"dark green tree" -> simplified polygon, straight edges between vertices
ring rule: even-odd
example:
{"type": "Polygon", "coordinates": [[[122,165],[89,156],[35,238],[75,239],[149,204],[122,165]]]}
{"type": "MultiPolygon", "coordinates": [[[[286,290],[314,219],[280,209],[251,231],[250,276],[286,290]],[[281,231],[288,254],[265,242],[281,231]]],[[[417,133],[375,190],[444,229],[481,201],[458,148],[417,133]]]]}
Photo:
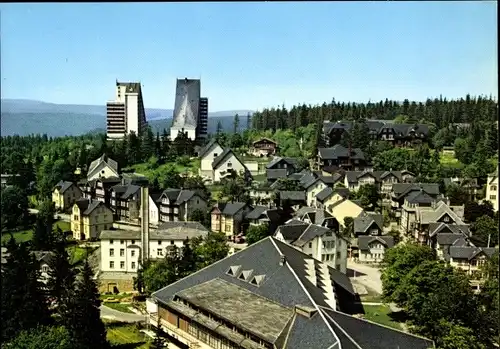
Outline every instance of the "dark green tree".
{"type": "Polygon", "coordinates": [[[362,185],[356,193],[356,198],[361,201],[361,206],[369,209],[373,210],[378,208],[380,204],[381,196],[376,186],[372,184],[366,184],[362,185]]]}
{"type": "Polygon", "coordinates": [[[18,227],[25,225],[28,215],[28,201],[26,193],[18,187],[12,186],[13,187],[8,187],[1,190],[1,221],[2,231],[11,231],[18,227]]]}
{"type": "Polygon", "coordinates": [[[183,246],[180,251],[179,272],[179,278],[185,277],[195,272],[197,267],[197,256],[195,252],[192,248],[189,239],[186,239],[183,246]]]}
{"type": "Polygon", "coordinates": [[[239,124],[240,120],[239,119],[239,115],[237,114],[235,114],[233,124],[233,133],[235,134],[239,132],[239,124]]]}
{"type": "Polygon", "coordinates": [[[198,257],[198,269],[205,267],[214,263],[228,256],[229,251],[229,247],[227,244],[227,240],[224,234],[220,233],[211,232],[204,238],[196,238],[192,240],[192,247],[198,257]]]}
{"type": "Polygon", "coordinates": [[[253,225],[249,227],[247,231],[245,236],[247,245],[250,245],[259,241],[271,235],[272,234],[269,229],[269,226],[266,224],[262,225],[258,225],[258,226],[253,225]]]}
{"type": "Polygon", "coordinates": [[[67,330],[63,326],[57,327],[41,326],[28,331],[22,331],[18,336],[8,343],[4,343],[5,348],[20,349],[72,349],[71,343],[71,339],[67,330]]]}

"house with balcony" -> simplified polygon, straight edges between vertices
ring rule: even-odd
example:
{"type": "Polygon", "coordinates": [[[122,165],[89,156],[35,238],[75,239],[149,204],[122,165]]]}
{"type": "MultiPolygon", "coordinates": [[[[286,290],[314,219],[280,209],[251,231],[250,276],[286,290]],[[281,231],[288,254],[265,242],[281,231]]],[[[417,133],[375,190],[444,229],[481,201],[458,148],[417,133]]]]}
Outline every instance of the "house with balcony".
{"type": "Polygon", "coordinates": [[[272,140],[268,138],[261,138],[261,139],[254,141],[250,150],[250,154],[257,157],[267,157],[275,154],[278,148],[277,143],[272,140]]]}
{"type": "Polygon", "coordinates": [[[207,178],[213,180],[213,170],[212,163],[217,157],[223,153],[224,150],[217,142],[214,137],[204,148],[202,148],[198,155],[201,160],[200,168],[199,171],[199,175],[204,178],[207,178]]]}
{"type": "Polygon", "coordinates": [[[319,209],[310,207],[302,207],[294,213],[294,222],[296,220],[310,224],[314,224],[336,230],[338,230],[338,223],[337,219],[330,214],[330,213],[323,209],[319,209]]]}
{"type": "Polygon", "coordinates": [[[307,205],[306,197],[306,193],[303,191],[288,191],[278,191],[277,194],[278,206],[288,209],[289,208],[297,209],[303,206],[307,205]]]}
{"type": "Polygon", "coordinates": [[[382,262],[386,251],[394,246],[394,237],[386,235],[362,235],[357,238],[357,245],[359,253],[358,256],[358,261],[361,263],[372,263],[376,264],[382,262]]]}
{"type": "Polygon", "coordinates": [[[82,192],[75,183],[67,181],[59,181],[54,188],[52,194],[52,202],[54,203],[56,210],[62,211],[64,212],[70,209],[75,202],[82,197],[82,192]]]}
{"type": "Polygon", "coordinates": [[[250,198],[254,205],[267,205],[267,206],[271,205],[274,197],[274,190],[269,184],[265,183],[252,182],[252,186],[248,189],[250,198]]]}
{"type": "Polygon", "coordinates": [[[296,161],[294,158],[290,158],[275,156],[266,166],[266,176],[268,183],[273,183],[277,180],[281,178],[287,178],[290,174],[296,173],[297,167],[296,161]]]}
{"type": "Polygon", "coordinates": [[[415,178],[414,174],[406,170],[400,171],[345,171],[344,182],[345,187],[354,192],[358,190],[363,185],[369,184],[374,185],[379,189],[379,191],[383,198],[390,199],[390,195],[394,184],[399,183],[409,183],[413,182],[415,178]]]}
{"type": "Polygon", "coordinates": [[[122,183],[122,179],[118,177],[110,177],[106,178],[102,177],[97,179],[89,180],[85,180],[78,183],[79,188],[82,192],[82,197],[88,199],[100,201],[104,203],[109,206],[111,206],[111,188],[122,183]]]}
{"type": "Polygon", "coordinates": [[[164,190],[159,199],[159,219],[161,222],[184,221],[188,221],[193,211],[198,210],[206,213],[208,209],[208,201],[199,193],[193,190],[177,189],[173,189],[169,188],[169,189],[164,190]]]}
{"type": "Polygon", "coordinates": [[[242,177],[247,181],[249,181],[252,179],[252,175],[247,167],[230,148],[226,148],[224,151],[213,160],[212,165],[213,172],[212,173],[212,180],[215,182],[220,182],[223,178],[228,178],[235,174],[242,177]]]}
{"type": "Polygon", "coordinates": [[[386,123],[380,128],[378,136],[379,140],[391,142],[394,146],[403,147],[410,147],[418,145],[423,143],[428,140],[429,133],[429,129],[428,125],[422,124],[398,124],[386,123]]]}
{"type": "Polygon", "coordinates": [[[307,206],[314,207],[317,205],[316,200],[316,195],[320,192],[327,187],[334,188],[336,184],[340,182],[340,175],[336,175],[328,176],[320,175],[310,179],[302,183],[306,193],[306,202],[307,206]]]}
{"type": "Polygon", "coordinates": [[[110,158],[104,153],[102,156],[95,160],[91,162],[87,172],[87,180],[89,181],[100,178],[119,177],[119,171],[117,162],[110,158]]]}
{"type": "Polygon", "coordinates": [[[363,152],[360,148],[355,148],[349,149],[339,144],[337,144],[330,148],[318,148],[318,165],[321,170],[324,170],[329,168],[342,169],[348,171],[352,170],[357,171],[361,171],[368,170],[372,168],[371,164],[367,161],[363,152]]]}
{"type": "Polygon", "coordinates": [[[101,201],[85,199],[81,199],[76,201],[72,208],[71,221],[71,231],[73,232],[73,236],[75,240],[97,239],[102,230],[110,229],[113,225],[113,212],[101,201]]]}
{"type": "Polygon", "coordinates": [[[437,222],[429,224],[427,245],[435,250],[438,258],[442,260],[445,260],[449,254],[449,248],[456,243],[459,244],[465,244],[465,241],[457,241],[460,240],[467,240],[474,244],[471,240],[472,235],[469,225],[448,224],[446,223],[437,222]]]}
{"type": "Polygon", "coordinates": [[[412,195],[418,195],[414,192],[422,192],[435,200],[441,199],[443,196],[440,192],[439,185],[436,183],[396,183],[392,185],[391,196],[391,205],[392,209],[396,211],[396,214],[399,218],[401,215],[401,209],[407,196],[412,195]]]}
{"type": "Polygon", "coordinates": [[[130,184],[126,185],[119,184],[114,186],[110,188],[111,196],[110,205],[112,210],[114,213],[115,220],[120,221],[136,221],[139,219],[141,187],[137,185],[130,184]]]}
{"type": "Polygon", "coordinates": [[[221,232],[225,234],[228,240],[234,241],[235,237],[242,233],[244,233],[246,229],[246,216],[254,209],[246,203],[236,202],[232,202],[230,203],[217,203],[212,209],[210,213],[211,215],[211,230],[215,232],[221,232]]]}
{"type": "Polygon", "coordinates": [[[174,337],[184,345],[191,348],[269,348],[292,349],[317,348],[345,348],[352,347],[368,349],[400,347],[400,348],[427,349],[434,346],[432,341],[372,323],[350,315],[364,311],[355,301],[359,300],[347,276],[322,262],[311,257],[297,249],[272,237],[268,237],[236,253],[152,294],[146,305],[152,326],[159,326],[170,336],[174,337]]]}
{"type": "MultiPolygon", "coordinates": [[[[141,234],[140,228],[132,230],[105,230],[100,233],[100,255],[101,259],[100,268],[100,292],[130,292],[134,291],[133,284],[133,278],[137,276],[137,272],[141,258],[142,249],[141,234]]],[[[162,224],[156,229],[150,229],[149,234],[148,255],[151,260],[164,258],[168,252],[169,246],[176,246],[179,250],[190,240],[200,237],[205,238],[209,231],[198,222],[167,222],[162,224]]]]}
{"type": "Polygon", "coordinates": [[[486,194],[485,201],[487,201],[491,203],[495,212],[498,212],[499,206],[499,201],[498,178],[498,166],[496,170],[496,171],[488,176],[486,186],[486,194]]]}

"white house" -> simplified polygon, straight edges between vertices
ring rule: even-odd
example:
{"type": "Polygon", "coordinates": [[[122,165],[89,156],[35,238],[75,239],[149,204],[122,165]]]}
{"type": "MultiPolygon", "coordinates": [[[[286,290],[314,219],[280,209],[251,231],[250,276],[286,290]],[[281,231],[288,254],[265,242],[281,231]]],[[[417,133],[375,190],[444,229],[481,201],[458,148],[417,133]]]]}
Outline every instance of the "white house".
{"type": "Polygon", "coordinates": [[[160,200],[162,194],[161,192],[159,193],[150,193],[149,196],[149,206],[148,204],[149,212],[149,223],[154,225],[158,225],[160,221],[159,213],[160,207],[160,200]]]}
{"type": "Polygon", "coordinates": [[[222,153],[215,158],[212,164],[213,174],[212,178],[214,182],[220,182],[224,178],[230,176],[233,171],[238,175],[247,177],[251,175],[249,171],[243,162],[239,160],[239,159],[230,148],[226,148],[222,153]]]}
{"type": "Polygon", "coordinates": [[[338,222],[336,229],[329,228],[314,224],[310,224],[296,220],[291,220],[288,224],[280,226],[274,235],[275,238],[286,243],[316,259],[340,271],[345,274],[347,271],[347,259],[348,241],[338,235],[338,222]]]}
{"type": "Polygon", "coordinates": [[[498,211],[499,206],[498,189],[498,166],[496,170],[496,171],[488,176],[486,187],[486,196],[485,201],[489,201],[492,205],[495,212],[498,211]]]}
{"type": "Polygon", "coordinates": [[[223,153],[223,148],[219,145],[215,139],[213,139],[200,151],[199,156],[201,159],[201,163],[199,171],[199,176],[209,178],[213,180],[213,172],[212,163],[219,155],[223,153]]]}
{"type": "Polygon", "coordinates": [[[118,166],[117,162],[111,159],[104,154],[101,157],[91,162],[87,174],[87,180],[90,181],[95,179],[102,178],[119,177],[118,166]]]}
{"type": "Polygon", "coordinates": [[[368,235],[358,236],[359,260],[360,262],[369,263],[378,263],[382,261],[386,250],[394,246],[394,237],[385,235],[385,236],[380,235],[378,236],[368,235]]]}

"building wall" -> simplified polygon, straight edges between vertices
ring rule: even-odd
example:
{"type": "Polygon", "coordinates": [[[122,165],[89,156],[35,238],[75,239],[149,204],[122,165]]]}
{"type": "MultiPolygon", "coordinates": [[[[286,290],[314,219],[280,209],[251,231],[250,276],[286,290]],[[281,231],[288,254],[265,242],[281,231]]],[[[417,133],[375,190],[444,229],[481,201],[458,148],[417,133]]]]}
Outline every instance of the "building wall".
{"type": "Polygon", "coordinates": [[[359,252],[359,261],[362,262],[368,263],[381,262],[383,258],[386,249],[384,245],[379,242],[374,242],[369,246],[369,250],[359,252]]]}
{"type": "Polygon", "coordinates": [[[212,164],[215,158],[223,152],[223,149],[217,144],[212,146],[210,150],[205,154],[201,160],[200,173],[200,175],[205,176],[212,177],[212,170],[213,172],[212,164]]]}
{"type": "Polygon", "coordinates": [[[159,224],[159,207],[158,209],[159,204],[157,205],[150,196],[149,198],[149,220],[151,224],[159,224]]]}
{"type": "Polygon", "coordinates": [[[343,197],[337,193],[336,193],[329,197],[325,202],[324,200],[323,206],[325,209],[334,204],[338,202],[343,200],[343,197]]]}
{"type": "Polygon", "coordinates": [[[495,212],[498,211],[499,207],[498,188],[498,176],[494,177],[489,176],[488,179],[486,187],[486,196],[485,201],[489,201],[492,205],[495,212]]]}
{"type": "Polygon", "coordinates": [[[233,155],[227,157],[224,161],[220,163],[218,167],[213,171],[214,173],[214,182],[218,182],[223,178],[222,174],[226,175],[227,174],[229,170],[234,170],[237,174],[243,173],[245,169],[242,163],[233,155]]]}
{"type": "Polygon", "coordinates": [[[60,194],[59,189],[54,189],[52,196],[52,201],[55,205],[55,209],[59,209],[64,211],[68,209],[74,204],[76,200],[80,199],[82,197],[82,193],[80,189],[75,185],[73,185],[64,192],[64,194],[60,194]]]}
{"type": "Polygon", "coordinates": [[[127,133],[134,132],[139,135],[139,116],[138,93],[126,93],[126,106],[127,128],[127,133]]]}
{"type": "Polygon", "coordinates": [[[76,204],[73,207],[71,218],[71,229],[75,240],[81,240],[82,234],[83,232],[85,239],[93,238],[97,238],[102,230],[110,229],[113,225],[113,214],[110,209],[103,205],[95,210],[88,216],[83,216],[82,213],[76,204]]]}
{"type": "MultiPolygon", "coordinates": [[[[331,213],[333,217],[335,217],[341,226],[344,227],[344,218],[349,217],[355,218],[359,216],[363,210],[360,206],[349,200],[345,200],[345,201],[341,203],[334,207],[331,213]]],[[[325,208],[328,209],[328,206],[325,208]]]]}
{"type": "Polygon", "coordinates": [[[322,182],[320,181],[318,182],[307,189],[306,196],[307,206],[312,207],[316,206],[316,198],[315,196],[325,188],[328,186],[322,182]]]}
{"type": "Polygon", "coordinates": [[[87,177],[87,181],[94,180],[100,178],[118,177],[119,174],[110,167],[107,163],[103,162],[87,177]]]}
{"type": "Polygon", "coordinates": [[[203,212],[204,212],[205,214],[208,208],[208,202],[200,197],[199,195],[194,195],[192,198],[179,207],[179,217],[181,217],[183,221],[188,221],[190,216],[194,210],[199,210],[203,212]]]}

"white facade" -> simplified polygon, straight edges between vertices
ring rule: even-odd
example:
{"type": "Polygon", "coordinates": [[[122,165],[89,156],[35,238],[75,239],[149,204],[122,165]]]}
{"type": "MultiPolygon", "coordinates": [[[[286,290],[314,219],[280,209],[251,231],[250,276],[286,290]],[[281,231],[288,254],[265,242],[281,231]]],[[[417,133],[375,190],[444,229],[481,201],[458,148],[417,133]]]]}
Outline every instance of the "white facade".
{"type": "Polygon", "coordinates": [[[365,251],[359,251],[359,261],[361,262],[368,263],[372,262],[373,263],[381,262],[383,259],[387,247],[379,241],[372,241],[368,246],[369,249],[365,251]]]}
{"type": "Polygon", "coordinates": [[[245,172],[246,169],[243,163],[241,163],[235,155],[232,153],[218,164],[216,168],[213,169],[213,181],[218,182],[230,173],[230,170],[233,170],[239,175],[245,172]]]}
{"type": "Polygon", "coordinates": [[[498,167],[496,171],[496,172],[488,176],[488,178],[486,186],[486,194],[485,201],[489,201],[492,205],[495,212],[497,212],[499,207],[498,188],[498,167]]]}
{"type": "Polygon", "coordinates": [[[312,207],[316,207],[316,195],[320,192],[327,187],[327,185],[321,181],[317,181],[317,182],[308,188],[307,189],[306,194],[307,206],[312,207]]]}
{"type": "Polygon", "coordinates": [[[212,164],[215,158],[221,154],[222,154],[223,150],[223,149],[218,143],[214,143],[210,148],[210,149],[201,159],[201,163],[199,172],[200,176],[205,177],[207,177],[213,180],[213,171],[212,164]]]}
{"type": "Polygon", "coordinates": [[[111,167],[105,162],[101,162],[96,169],[93,170],[92,173],[88,173],[87,181],[88,180],[89,181],[101,178],[119,177],[119,174],[111,167]]]}
{"type": "MultiPolygon", "coordinates": [[[[305,244],[302,248],[292,244],[290,245],[307,254],[313,258],[319,260],[328,265],[345,274],[347,271],[347,258],[348,254],[347,247],[347,241],[339,237],[334,232],[329,232],[323,235],[318,236],[305,244]]],[[[290,242],[285,240],[279,229],[274,236],[276,239],[284,242],[290,244],[290,242]]]]}
{"type": "Polygon", "coordinates": [[[149,195],[149,220],[150,224],[158,225],[159,223],[159,206],[149,195]]]}
{"type": "Polygon", "coordinates": [[[125,95],[125,99],[126,113],[127,120],[126,124],[127,128],[127,133],[134,132],[137,134],[139,133],[139,123],[140,125],[139,116],[138,93],[131,93],[127,92],[125,95]]]}

